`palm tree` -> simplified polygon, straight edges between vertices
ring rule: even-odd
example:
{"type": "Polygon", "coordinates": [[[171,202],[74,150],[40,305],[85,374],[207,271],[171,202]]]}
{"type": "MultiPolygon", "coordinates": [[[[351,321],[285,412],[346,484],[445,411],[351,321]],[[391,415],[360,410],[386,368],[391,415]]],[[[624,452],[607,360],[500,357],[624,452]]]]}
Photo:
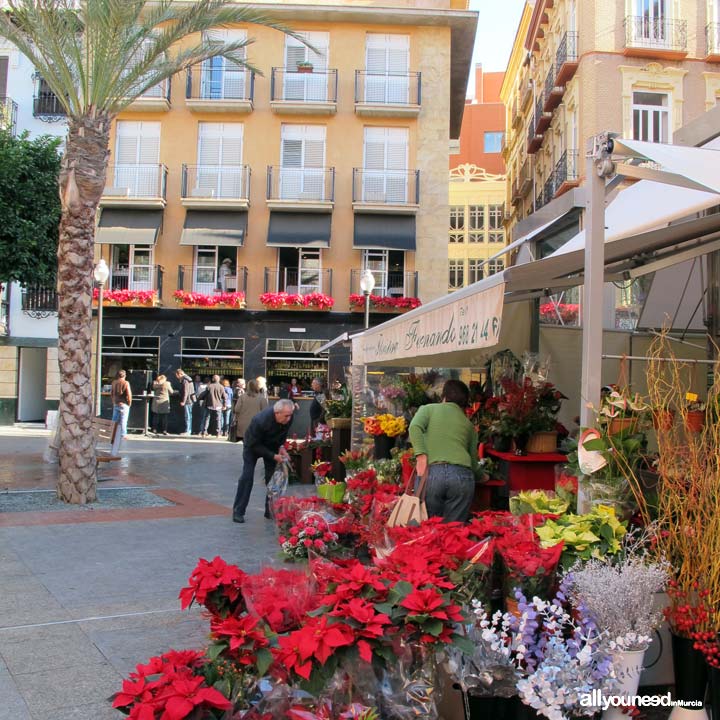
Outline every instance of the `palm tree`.
{"type": "Polygon", "coordinates": [[[13,43],[31,61],[66,111],[69,126],[59,179],[62,210],[59,232],[58,263],[58,323],[61,384],[58,496],[66,502],[82,504],[96,500],[96,459],[92,423],[93,411],[91,375],[93,262],[96,211],[105,185],[111,123],[117,114],[150,88],[197,64],[219,55],[252,70],[243,52],[250,40],[222,43],[208,40],[207,31],[239,23],[252,23],[289,31],[256,12],[227,0],[8,0],[6,12],[0,12],[0,36],[13,43]]]}

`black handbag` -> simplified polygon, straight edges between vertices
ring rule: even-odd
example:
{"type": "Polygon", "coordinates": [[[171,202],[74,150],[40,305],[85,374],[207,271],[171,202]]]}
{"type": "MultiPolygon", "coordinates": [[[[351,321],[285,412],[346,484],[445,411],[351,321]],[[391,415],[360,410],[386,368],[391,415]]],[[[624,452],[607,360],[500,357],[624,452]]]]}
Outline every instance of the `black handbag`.
{"type": "Polygon", "coordinates": [[[230,425],[228,429],[228,433],[227,438],[229,442],[237,443],[241,439],[237,437],[237,424],[233,421],[230,425]]]}

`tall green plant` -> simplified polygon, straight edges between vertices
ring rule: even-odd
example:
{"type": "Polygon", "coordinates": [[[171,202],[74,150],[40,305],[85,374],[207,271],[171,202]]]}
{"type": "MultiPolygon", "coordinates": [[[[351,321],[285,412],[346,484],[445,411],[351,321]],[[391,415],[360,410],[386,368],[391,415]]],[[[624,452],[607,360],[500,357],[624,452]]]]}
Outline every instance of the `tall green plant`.
{"type": "Polygon", "coordinates": [[[251,69],[244,52],[251,39],[224,43],[208,40],[207,31],[240,23],[253,23],[287,31],[256,11],[227,0],[198,0],[192,3],[175,0],[7,0],[7,11],[0,14],[0,36],[8,40],[31,60],[68,115],[68,134],[59,177],[61,205],[58,254],[60,402],[60,453],[58,493],[65,502],[86,503],[96,500],[96,461],[92,424],[93,408],[90,369],[92,339],[91,312],[95,222],[96,213],[105,184],[111,124],[116,115],[146,91],[197,64],[219,56],[251,69]]]}

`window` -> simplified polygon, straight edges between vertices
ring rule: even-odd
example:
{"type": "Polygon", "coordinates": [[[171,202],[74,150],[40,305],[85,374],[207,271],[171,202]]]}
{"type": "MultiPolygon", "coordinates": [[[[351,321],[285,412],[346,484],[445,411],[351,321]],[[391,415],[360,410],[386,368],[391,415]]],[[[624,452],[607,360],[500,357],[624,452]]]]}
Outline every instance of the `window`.
{"type": "Polygon", "coordinates": [[[503,259],[496,259],[494,260],[490,260],[487,264],[487,272],[488,276],[495,274],[504,270],[505,265],[503,259]]]}
{"type": "Polygon", "coordinates": [[[464,206],[450,206],[450,229],[449,242],[454,243],[460,243],[464,242],[465,228],[465,210],[464,206]]]}
{"type": "Polygon", "coordinates": [[[468,209],[468,242],[475,243],[484,241],[485,225],[485,207],[478,205],[471,205],[468,209]]]}
{"type": "Polygon", "coordinates": [[[665,45],[670,34],[668,4],[668,0],[636,0],[636,12],[639,21],[638,34],[638,38],[649,44],[665,45]]]}
{"type": "Polygon", "coordinates": [[[646,91],[633,91],[633,105],[632,109],[633,119],[633,139],[638,140],[661,143],[669,143],[669,94],[646,91]]]}
{"type": "Polygon", "coordinates": [[[503,203],[498,205],[490,205],[488,208],[488,225],[489,229],[488,238],[488,242],[504,242],[504,234],[503,223],[504,207],[503,203]]]}
{"type": "Polygon", "coordinates": [[[237,276],[234,272],[235,268],[236,252],[234,248],[221,246],[197,246],[195,250],[195,263],[193,267],[193,292],[210,294],[217,290],[232,292],[237,291],[237,276]],[[230,260],[229,272],[225,273],[218,272],[225,260],[230,260]]]}
{"type": "Polygon", "coordinates": [[[158,197],[161,191],[159,161],[160,139],[160,122],[118,121],[116,127],[116,144],[114,162],[115,162],[113,184],[116,191],[111,194],[131,197],[158,197]]]}
{"type": "Polygon", "coordinates": [[[374,295],[387,296],[402,296],[406,295],[404,266],[405,256],[404,251],[390,250],[364,250],[362,260],[362,270],[369,269],[373,274],[375,281],[374,295]]]}
{"type": "Polygon", "coordinates": [[[368,33],[366,40],[366,63],[365,94],[364,101],[370,103],[407,104],[409,100],[409,49],[410,39],[408,35],[400,35],[368,33]]]}
{"type": "Polygon", "coordinates": [[[109,286],[111,290],[121,290],[148,291],[154,289],[153,276],[153,247],[148,245],[121,245],[112,245],[112,259],[110,273],[109,286]]]}
{"type": "Polygon", "coordinates": [[[500,153],[502,150],[502,144],[504,133],[502,132],[484,132],[484,153],[500,153]]]}
{"type": "Polygon", "coordinates": [[[323,292],[321,265],[321,250],[313,248],[288,248],[279,248],[279,274],[278,291],[284,291],[290,294],[307,294],[315,292],[323,292]]]}
{"type": "Polygon", "coordinates": [[[398,128],[366,127],[364,137],[364,164],[362,193],[363,202],[398,203],[406,203],[408,196],[408,128],[398,128]]]}
{"type": "Polygon", "coordinates": [[[282,125],[281,133],[282,140],[281,151],[281,164],[279,198],[284,199],[325,200],[325,126],[282,125]]]}
{"type": "Polygon", "coordinates": [[[464,286],[464,260],[460,259],[461,260],[449,260],[449,290],[455,290],[464,286]]]}
{"type": "Polygon", "coordinates": [[[297,38],[286,35],[285,56],[285,72],[283,76],[283,99],[290,101],[323,102],[327,100],[327,93],[328,85],[325,71],[328,65],[329,39],[329,32],[300,32],[297,38]],[[308,61],[318,73],[310,73],[306,74],[297,72],[297,65],[308,61]],[[316,48],[316,52],[303,43],[303,39],[316,48]]]}
{"type": "Polygon", "coordinates": [[[468,284],[472,284],[483,279],[484,273],[483,259],[468,259],[468,284]]]}
{"type": "Polygon", "coordinates": [[[242,164],[243,144],[243,123],[218,123],[200,122],[198,130],[198,166],[195,186],[198,191],[202,191],[203,197],[236,198],[244,196],[242,164]]]}
{"type": "MultiPolygon", "coordinates": [[[[237,63],[220,56],[209,59],[202,64],[200,94],[203,99],[246,99],[246,79],[245,68],[237,63]]],[[[206,33],[206,39],[211,43],[223,44],[230,42],[241,42],[247,40],[247,31],[240,29],[214,29],[206,33]]],[[[244,56],[244,49],[239,52],[244,56]]]]}

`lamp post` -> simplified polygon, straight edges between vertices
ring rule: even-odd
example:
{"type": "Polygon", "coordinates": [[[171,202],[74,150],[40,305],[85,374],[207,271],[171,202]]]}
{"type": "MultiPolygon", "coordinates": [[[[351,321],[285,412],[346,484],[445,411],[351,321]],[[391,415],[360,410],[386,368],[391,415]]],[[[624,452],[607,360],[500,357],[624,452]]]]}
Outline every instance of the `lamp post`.
{"type": "Polygon", "coordinates": [[[360,287],[364,295],[365,301],[365,307],[364,328],[369,329],[369,320],[370,296],[375,286],[375,281],[373,273],[370,269],[365,269],[361,276],[360,283],[360,287]]]}
{"type": "Polygon", "coordinates": [[[101,371],[102,337],[103,305],[103,296],[104,286],[109,276],[109,270],[104,259],[101,258],[95,266],[93,273],[94,280],[99,286],[97,321],[96,354],[96,377],[95,400],[95,408],[97,417],[101,415],[101,371]]]}

